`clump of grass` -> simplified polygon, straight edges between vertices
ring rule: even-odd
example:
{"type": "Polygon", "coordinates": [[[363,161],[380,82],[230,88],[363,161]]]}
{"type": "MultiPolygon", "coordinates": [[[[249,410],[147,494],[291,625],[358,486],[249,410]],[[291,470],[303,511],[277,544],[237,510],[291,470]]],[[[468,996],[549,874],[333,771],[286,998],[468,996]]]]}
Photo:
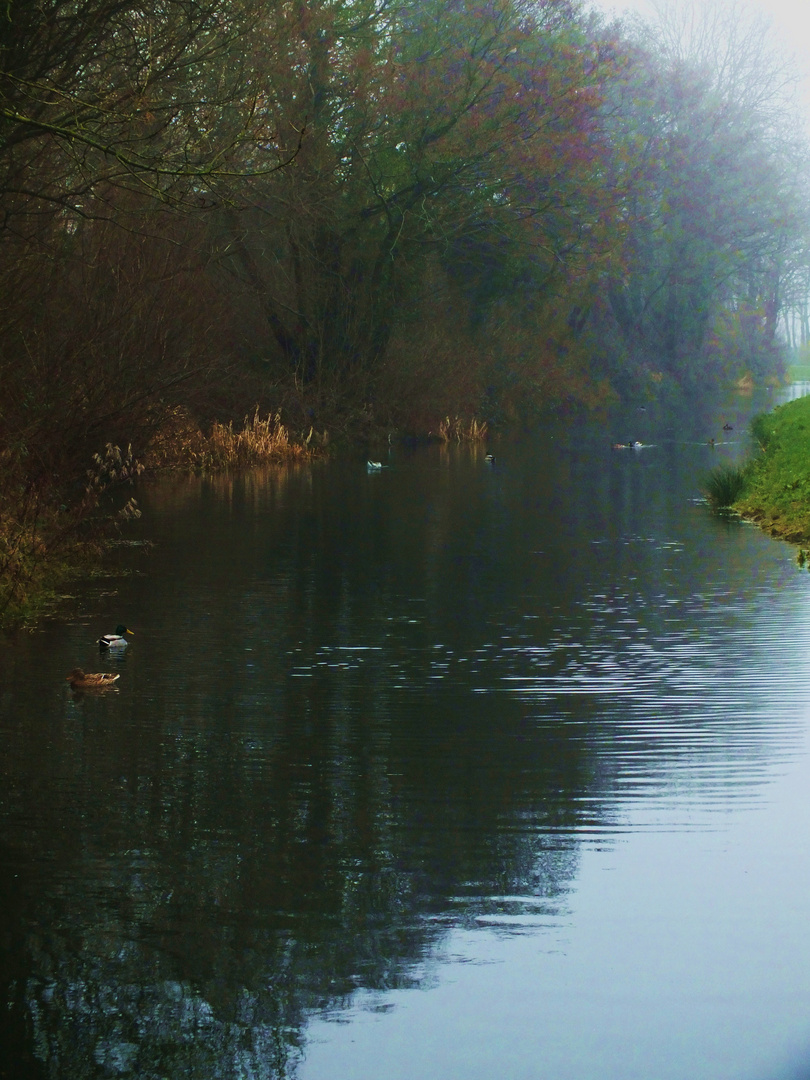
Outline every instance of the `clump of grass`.
{"type": "Polygon", "coordinates": [[[456,415],[452,420],[449,416],[439,422],[438,432],[439,438],[446,443],[453,441],[460,442],[477,442],[485,440],[487,435],[487,421],[480,421],[475,418],[464,420],[456,415]]]}
{"type": "Polygon", "coordinates": [[[702,486],[708,502],[711,507],[716,510],[725,510],[731,507],[742,495],[746,487],[748,479],[748,469],[744,466],[729,464],[725,464],[716,467],[705,478],[702,486]]]}

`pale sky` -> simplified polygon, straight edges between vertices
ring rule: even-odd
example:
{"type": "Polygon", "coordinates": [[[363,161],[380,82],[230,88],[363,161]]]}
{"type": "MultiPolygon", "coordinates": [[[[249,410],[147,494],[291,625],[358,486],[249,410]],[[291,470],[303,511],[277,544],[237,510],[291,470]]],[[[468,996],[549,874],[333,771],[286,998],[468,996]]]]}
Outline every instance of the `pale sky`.
{"type": "MultiPolygon", "coordinates": [[[[746,6],[763,11],[773,19],[774,28],[783,34],[788,45],[796,51],[810,52],[810,4],[805,0],[746,0],[746,6]]],[[[649,0],[594,0],[595,5],[605,10],[632,10],[644,14],[649,14],[651,10],[649,0]]]]}
{"type": "MultiPolygon", "coordinates": [[[[777,41],[781,41],[786,56],[794,59],[797,67],[803,75],[803,97],[806,103],[805,110],[808,125],[810,129],[810,0],[728,0],[731,6],[742,6],[753,11],[761,11],[770,18],[777,41]]],[[[589,0],[590,5],[605,12],[637,12],[643,16],[653,16],[651,0],[589,0]]]]}

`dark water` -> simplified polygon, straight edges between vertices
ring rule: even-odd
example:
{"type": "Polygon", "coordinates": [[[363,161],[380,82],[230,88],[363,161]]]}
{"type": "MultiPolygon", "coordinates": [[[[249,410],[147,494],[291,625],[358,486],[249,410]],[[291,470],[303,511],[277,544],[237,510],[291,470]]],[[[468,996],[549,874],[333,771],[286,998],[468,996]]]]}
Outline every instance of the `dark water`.
{"type": "Polygon", "coordinates": [[[145,513],[137,531],[156,546],[121,549],[119,563],[134,573],[88,582],[81,616],[11,642],[0,659],[0,887],[2,891],[0,1077],[344,1080],[793,1080],[810,1075],[810,575],[796,566],[794,550],[741,523],[713,518],[699,499],[699,479],[712,464],[744,453],[746,419],[764,402],[737,397],[672,416],[654,408],[501,441],[489,466],[481,448],[394,449],[376,474],[359,459],[239,477],[175,478],[138,493],[145,513]],[[121,672],[117,693],[73,695],[63,676],[75,666],[121,672]],[[100,659],[93,640],[123,620],[136,632],[124,656],[100,659]],[[638,451],[608,448],[631,437],[651,444],[638,451]]]}

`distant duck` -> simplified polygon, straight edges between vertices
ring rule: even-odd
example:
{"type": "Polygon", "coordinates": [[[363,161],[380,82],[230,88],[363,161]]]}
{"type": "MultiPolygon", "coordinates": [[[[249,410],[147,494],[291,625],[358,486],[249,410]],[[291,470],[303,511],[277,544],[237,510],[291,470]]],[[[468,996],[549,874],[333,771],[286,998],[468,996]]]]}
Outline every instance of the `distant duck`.
{"type": "Polygon", "coordinates": [[[86,673],[80,668],[75,668],[66,678],[73,689],[104,689],[111,686],[120,678],[120,674],[96,673],[86,673]]]}
{"type": "Polygon", "coordinates": [[[383,467],[381,462],[369,460],[367,462],[367,467],[368,471],[380,471],[383,467]]]}
{"type": "Polygon", "coordinates": [[[637,440],[636,441],[631,442],[630,447],[634,449],[640,449],[643,447],[643,443],[637,440]]]}
{"type": "Polygon", "coordinates": [[[708,445],[713,448],[715,447],[715,440],[713,437],[708,440],[708,445]]]}
{"type": "Polygon", "coordinates": [[[733,426],[727,423],[723,425],[723,430],[726,431],[731,431],[733,430],[733,426]]]}
{"type": "Polygon", "coordinates": [[[494,455],[490,453],[486,454],[484,459],[487,463],[491,464],[495,464],[496,459],[494,455]]]}
{"type": "Polygon", "coordinates": [[[133,635],[132,631],[122,624],[118,624],[114,633],[104,635],[99,639],[97,643],[100,648],[105,650],[123,648],[127,647],[128,643],[125,636],[126,634],[133,635]]]}

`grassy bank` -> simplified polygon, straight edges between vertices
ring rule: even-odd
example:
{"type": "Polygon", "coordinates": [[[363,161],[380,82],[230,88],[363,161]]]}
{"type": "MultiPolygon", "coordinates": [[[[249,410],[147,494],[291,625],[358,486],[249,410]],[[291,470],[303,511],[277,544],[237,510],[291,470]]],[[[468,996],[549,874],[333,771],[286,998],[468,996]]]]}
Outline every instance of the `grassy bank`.
{"type": "Polygon", "coordinates": [[[805,397],[779,407],[772,412],[757,417],[751,426],[757,453],[744,469],[743,490],[733,502],[733,509],[774,536],[797,543],[810,541],[810,397],[805,397]]]}

